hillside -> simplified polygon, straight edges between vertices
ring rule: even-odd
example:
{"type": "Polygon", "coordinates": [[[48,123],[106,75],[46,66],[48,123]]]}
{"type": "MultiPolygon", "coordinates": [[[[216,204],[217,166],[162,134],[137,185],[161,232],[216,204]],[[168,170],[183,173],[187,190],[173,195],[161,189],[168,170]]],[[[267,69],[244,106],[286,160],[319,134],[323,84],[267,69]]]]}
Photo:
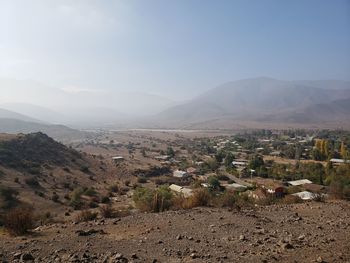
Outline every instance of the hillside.
{"type": "MultiPolygon", "coordinates": [[[[34,204],[37,212],[48,211],[60,211],[61,215],[63,210],[67,208],[67,202],[66,198],[78,187],[91,187],[92,183],[96,189],[104,189],[104,181],[111,172],[112,167],[107,164],[84,153],[79,152],[64,145],[56,141],[42,133],[25,134],[16,135],[0,134],[0,189],[10,189],[19,195],[15,198],[21,203],[29,205],[34,204]]],[[[0,194],[0,209],[12,205],[2,202],[0,194]]]]}
{"type": "MultiPolygon", "coordinates": [[[[257,121],[263,123],[271,120],[274,121],[288,123],[290,118],[294,122],[298,122],[298,118],[289,117],[289,119],[283,119],[286,113],[302,114],[307,114],[317,105],[329,104],[340,99],[350,98],[350,82],[345,82],[327,81],[323,82],[319,81],[284,81],[267,78],[254,78],[230,82],[215,88],[182,105],[173,107],[159,114],[155,118],[168,125],[185,125],[222,119],[226,122],[239,121],[257,121]],[[339,89],[346,87],[348,89],[339,89]]],[[[331,112],[325,111],[324,117],[320,116],[314,119],[318,122],[324,121],[326,117],[331,115],[331,112]]],[[[334,120],[328,117],[326,120],[334,120]]]]}
{"type": "Polygon", "coordinates": [[[268,121],[282,122],[295,123],[317,123],[324,122],[345,123],[350,121],[350,98],[333,101],[329,103],[325,103],[317,104],[307,107],[290,112],[282,114],[276,115],[270,115],[261,120],[268,121]]]}

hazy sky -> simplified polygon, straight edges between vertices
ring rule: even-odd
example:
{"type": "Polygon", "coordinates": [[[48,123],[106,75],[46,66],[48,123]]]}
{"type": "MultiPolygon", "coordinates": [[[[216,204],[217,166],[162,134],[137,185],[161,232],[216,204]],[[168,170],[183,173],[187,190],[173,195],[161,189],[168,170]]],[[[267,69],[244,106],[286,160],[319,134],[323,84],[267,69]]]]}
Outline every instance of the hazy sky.
{"type": "Polygon", "coordinates": [[[13,0],[0,0],[0,78],[32,79],[70,91],[107,89],[114,89],[126,91],[140,91],[164,95],[174,98],[187,98],[227,81],[258,76],[268,76],[283,79],[350,79],[350,0],[219,0],[141,0],[105,1],[13,0]]]}

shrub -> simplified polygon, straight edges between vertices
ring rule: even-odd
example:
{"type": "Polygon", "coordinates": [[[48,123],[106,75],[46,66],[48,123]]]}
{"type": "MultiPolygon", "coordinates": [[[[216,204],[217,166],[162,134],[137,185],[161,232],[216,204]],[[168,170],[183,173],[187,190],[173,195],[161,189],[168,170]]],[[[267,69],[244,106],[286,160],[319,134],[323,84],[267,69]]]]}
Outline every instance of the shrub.
{"type": "Polygon", "coordinates": [[[151,209],[153,197],[153,191],[147,188],[141,187],[137,187],[139,188],[136,188],[134,193],[133,196],[133,200],[135,203],[136,207],[142,211],[149,211],[153,210],[151,209]]]}
{"type": "Polygon", "coordinates": [[[88,196],[93,197],[91,196],[96,196],[97,194],[96,190],[94,188],[90,187],[90,188],[85,189],[83,193],[81,194],[88,196]]]}
{"type": "Polygon", "coordinates": [[[98,214],[95,212],[93,212],[89,210],[84,210],[80,212],[79,212],[77,216],[76,217],[76,222],[85,222],[89,221],[94,220],[96,219],[98,214]]]}
{"type": "Polygon", "coordinates": [[[19,193],[15,190],[11,188],[3,186],[0,186],[0,208],[8,209],[9,208],[13,207],[18,201],[16,197],[18,194],[19,193]]]}
{"type": "Polygon", "coordinates": [[[52,195],[51,200],[54,202],[59,202],[59,195],[58,194],[54,192],[52,195]]]}
{"type": "Polygon", "coordinates": [[[25,179],[25,183],[30,186],[36,188],[34,187],[39,187],[40,185],[37,179],[33,177],[29,178],[27,178],[25,179]]]}
{"type": "Polygon", "coordinates": [[[220,183],[217,177],[213,176],[211,176],[208,178],[208,182],[210,189],[215,190],[220,189],[220,183]]]}
{"type": "Polygon", "coordinates": [[[111,205],[104,205],[99,208],[99,209],[102,216],[102,217],[107,218],[112,218],[116,217],[116,213],[114,209],[113,209],[111,205]]]}
{"type": "Polygon", "coordinates": [[[190,203],[192,207],[204,206],[208,206],[210,203],[212,197],[208,190],[206,189],[197,189],[199,190],[195,191],[193,195],[189,197],[190,203]]]}
{"type": "Polygon", "coordinates": [[[111,192],[116,193],[120,192],[119,191],[119,185],[117,184],[113,184],[115,185],[110,186],[110,188],[109,188],[111,192]]]}
{"type": "Polygon", "coordinates": [[[297,196],[291,195],[286,195],[280,202],[284,204],[288,204],[301,203],[302,201],[302,199],[297,196]]]}
{"type": "Polygon", "coordinates": [[[83,204],[82,199],[81,201],[81,196],[83,192],[83,189],[81,188],[76,188],[72,193],[70,199],[70,206],[72,206],[76,210],[81,208],[83,204]]]}
{"type": "Polygon", "coordinates": [[[102,203],[106,204],[110,202],[110,198],[107,196],[103,196],[101,199],[101,203],[102,203]]]}
{"type": "Polygon", "coordinates": [[[147,178],[143,177],[140,177],[137,179],[138,183],[147,183],[147,178]]]}
{"type": "Polygon", "coordinates": [[[35,225],[33,213],[32,209],[28,208],[16,208],[11,210],[5,214],[4,219],[4,226],[7,231],[12,235],[23,235],[29,233],[27,232],[33,229],[35,225]]]}
{"type": "Polygon", "coordinates": [[[159,212],[164,211],[170,208],[172,204],[172,197],[173,197],[172,193],[168,187],[166,186],[162,186],[155,190],[151,190],[146,188],[140,187],[136,188],[133,197],[136,207],[142,211],[146,211],[159,212]]]}
{"type": "Polygon", "coordinates": [[[90,170],[88,166],[85,165],[81,167],[80,170],[81,172],[86,173],[90,173],[90,170]]]}
{"type": "Polygon", "coordinates": [[[232,208],[236,206],[237,194],[233,192],[229,191],[225,191],[223,195],[222,195],[218,198],[217,205],[221,207],[227,207],[232,208]]]}

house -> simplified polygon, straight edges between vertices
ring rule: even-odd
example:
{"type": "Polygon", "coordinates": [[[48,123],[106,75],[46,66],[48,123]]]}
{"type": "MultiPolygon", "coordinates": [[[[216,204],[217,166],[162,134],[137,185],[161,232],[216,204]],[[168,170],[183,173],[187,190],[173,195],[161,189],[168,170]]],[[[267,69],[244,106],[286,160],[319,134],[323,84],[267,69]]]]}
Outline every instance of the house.
{"type": "Polygon", "coordinates": [[[265,189],[259,188],[255,189],[257,190],[252,191],[248,191],[248,197],[252,198],[256,200],[263,200],[267,198],[268,196],[268,194],[265,189]]]}
{"type": "Polygon", "coordinates": [[[188,197],[192,195],[193,193],[192,189],[185,188],[181,186],[173,184],[169,186],[170,190],[172,190],[174,192],[181,194],[185,197],[188,197]]]}
{"type": "Polygon", "coordinates": [[[349,163],[350,165],[350,160],[346,160],[342,159],[332,158],[331,160],[330,158],[330,162],[334,164],[340,164],[349,163]]]}
{"type": "Polygon", "coordinates": [[[247,162],[245,161],[233,161],[232,164],[233,165],[237,167],[240,166],[246,166],[247,164],[247,162]]]}
{"type": "Polygon", "coordinates": [[[168,155],[162,155],[160,156],[155,156],[154,158],[159,161],[168,161],[171,157],[168,155]]]}
{"type": "Polygon", "coordinates": [[[124,161],[124,157],[120,156],[116,156],[112,157],[112,159],[116,164],[121,162],[124,161]]]}
{"type": "Polygon", "coordinates": [[[189,174],[195,174],[197,171],[197,169],[193,167],[190,167],[186,169],[186,172],[189,174]]]}
{"type": "Polygon", "coordinates": [[[254,180],[257,184],[257,185],[264,189],[270,194],[274,194],[276,198],[281,198],[285,195],[286,191],[285,187],[283,185],[280,181],[272,179],[266,178],[257,178],[254,180]]]}
{"type": "Polygon", "coordinates": [[[312,181],[311,181],[307,179],[300,179],[302,180],[288,181],[287,183],[292,186],[299,186],[307,184],[312,184],[312,181]]]}
{"type": "Polygon", "coordinates": [[[179,170],[176,170],[173,172],[173,176],[179,178],[185,178],[189,176],[189,174],[187,172],[179,170]]]}
{"type": "Polygon", "coordinates": [[[270,156],[273,156],[277,157],[281,156],[281,152],[279,151],[274,151],[270,153],[270,156]]]}
{"type": "Polygon", "coordinates": [[[306,191],[301,191],[303,192],[299,192],[291,195],[296,196],[303,200],[310,200],[314,199],[316,195],[313,193],[306,191]]]}
{"type": "Polygon", "coordinates": [[[237,191],[245,191],[247,188],[248,187],[240,184],[234,183],[230,183],[232,184],[223,184],[221,185],[227,189],[229,189],[237,191]]]}

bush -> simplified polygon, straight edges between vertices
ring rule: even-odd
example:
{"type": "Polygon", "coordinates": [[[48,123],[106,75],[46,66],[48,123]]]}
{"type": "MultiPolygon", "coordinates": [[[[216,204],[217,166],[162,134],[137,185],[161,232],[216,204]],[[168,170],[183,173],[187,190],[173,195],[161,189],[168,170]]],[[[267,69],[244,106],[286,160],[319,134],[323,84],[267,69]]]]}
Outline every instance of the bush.
{"type": "Polygon", "coordinates": [[[80,170],[81,172],[86,173],[90,173],[90,170],[88,166],[85,165],[81,167],[80,170]]]}
{"type": "Polygon", "coordinates": [[[110,188],[109,188],[111,192],[116,193],[120,192],[119,191],[119,185],[117,184],[113,184],[115,185],[110,186],[110,188]]]}
{"type": "Polygon", "coordinates": [[[25,181],[26,184],[34,188],[39,187],[40,185],[37,179],[32,177],[30,178],[26,178],[25,181]]]}
{"type": "Polygon", "coordinates": [[[138,183],[147,183],[147,178],[143,177],[140,177],[137,179],[138,183]]]}
{"type": "Polygon", "coordinates": [[[133,197],[136,207],[142,211],[146,211],[159,212],[164,211],[170,208],[172,204],[172,197],[173,197],[172,193],[168,187],[166,186],[162,186],[155,190],[151,190],[146,188],[140,187],[136,188],[133,197]]]}
{"type": "Polygon", "coordinates": [[[217,205],[221,207],[227,207],[232,208],[236,206],[237,194],[233,192],[227,191],[225,191],[224,194],[219,197],[217,201],[217,205]]]}
{"type": "Polygon", "coordinates": [[[83,203],[81,199],[81,196],[83,192],[83,189],[81,188],[76,188],[71,195],[70,199],[70,203],[69,205],[73,207],[75,210],[80,209],[83,205],[83,203]]]}
{"type": "Polygon", "coordinates": [[[111,205],[104,205],[99,208],[99,209],[102,217],[107,218],[114,218],[116,217],[116,213],[114,209],[113,209],[111,205]]]}
{"type": "Polygon", "coordinates": [[[16,197],[18,194],[19,193],[15,190],[11,188],[3,186],[0,186],[0,208],[7,209],[13,207],[18,201],[16,197]]]}
{"type": "Polygon", "coordinates": [[[29,233],[27,232],[33,229],[35,225],[33,213],[32,209],[28,208],[17,208],[10,210],[4,217],[4,226],[7,231],[12,235],[23,235],[29,233]]]}
{"type": "Polygon", "coordinates": [[[102,203],[106,204],[110,202],[110,198],[107,196],[103,196],[101,199],[101,203],[102,203]]]}
{"type": "Polygon", "coordinates": [[[59,195],[58,194],[54,192],[52,195],[51,199],[52,201],[57,203],[58,201],[59,203],[59,195]]]}
{"type": "Polygon", "coordinates": [[[85,222],[89,221],[94,220],[96,219],[98,214],[95,212],[93,212],[89,210],[84,210],[80,212],[79,212],[77,216],[76,217],[76,222],[85,222]]]}
{"type": "Polygon", "coordinates": [[[176,196],[173,201],[174,207],[174,208],[179,209],[190,209],[195,207],[204,206],[208,206],[211,204],[212,196],[208,190],[206,189],[200,188],[195,191],[192,196],[191,196],[187,198],[176,196]]]}
{"type": "Polygon", "coordinates": [[[288,204],[301,203],[302,201],[302,199],[297,196],[291,195],[286,195],[280,202],[284,204],[288,204]]]}
{"type": "Polygon", "coordinates": [[[91,187],[89,188],[84,189],[84,192],[81,194],[88,196],[93,197],[91,196],[96,196],[97,194],[96,190],[94,188],[91,187]]]}

